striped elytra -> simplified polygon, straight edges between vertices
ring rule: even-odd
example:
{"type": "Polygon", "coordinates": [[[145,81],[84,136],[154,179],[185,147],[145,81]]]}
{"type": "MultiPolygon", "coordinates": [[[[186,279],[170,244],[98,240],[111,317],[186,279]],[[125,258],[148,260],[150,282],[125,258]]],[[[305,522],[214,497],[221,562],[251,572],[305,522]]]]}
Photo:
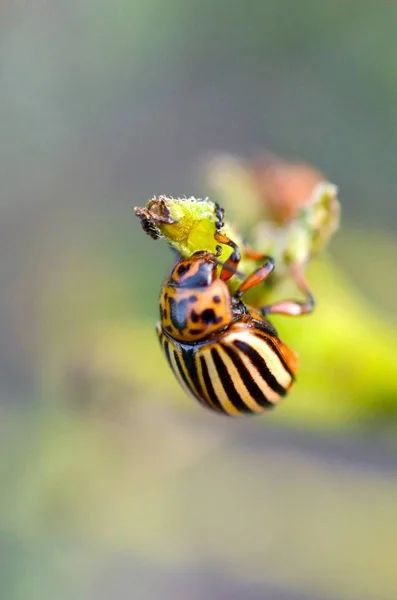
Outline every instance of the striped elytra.
{"type": "Polygon", "coordinates": [[[184,390],[206,407],[215,411],[234,416],[253,413],[260,413],[280,402],[288,392],[294,382],[296,367],[292,353],[277,337],[275,341],[271,336],[254,325],[246,328],[246,323],[236,323],[216,338],[206,343],[191,345],[181,343],[171,338],[158,326],[157,331],[161,346],[171,369],[184,390]]]}
{"type": "MultiPolygon", "coordinates": [[[[297,356],[279,339],[275,330],[269,321],[247,307],[241,299],[241,292],[232,296],[225,281],[217,273],[218,262],[212,253],[200,253],[187,260],[180,261],[174,268],[163,286],[160,299],[160,322],[156,328],[162,349],[171,369],[182,388],[205,407],[219,413],[234,416],[260,413],[275,406],[286,396],[294,382],[297,366],[297,356]]],[[[246,285],[243,291],[252,286],[246,285]]]]}

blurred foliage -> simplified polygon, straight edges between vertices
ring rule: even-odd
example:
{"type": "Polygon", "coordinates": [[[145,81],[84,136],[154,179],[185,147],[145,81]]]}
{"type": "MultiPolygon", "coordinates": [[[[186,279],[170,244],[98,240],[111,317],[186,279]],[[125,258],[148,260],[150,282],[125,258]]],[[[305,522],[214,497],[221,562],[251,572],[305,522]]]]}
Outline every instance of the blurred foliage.
{"type": "MultiPolygon", "coordinates": [[[[0,148],[1,208],[0,399],[0,596],[6,600],[122,600],[232,598],[300,600],[396,600],[396,546],[395,371],[397,312],[397,256],[395,182],[397,77],[395,68],[397,4],[363,1],[290,3],[265,0],[248,5],[224,0],[187,3],[182,0],[110,3],[87,0],[23,3],[1,2],[0,119],[3,143],[0,148]],[[264,147],[318,166],[326,179],[337,182],[343,199],[343,227],[334,239],[328,256],[311,266],[307,274],[319,300],[315,315],[301,320],[276,319],[281,336],[301,354],[301,374],[293,394],[272,416],[241,422],[214,418],[180,392],[162,359],[153,330],[161,281],[172,262],[172,254],[143,236],[130,208],[156,193],[215,196],[213,183],[191,165],[214,150],[247,154],[264,147]]],[[[244,214],[234,215],[231,201],[227,218],[244,226],[244,214]]]]}
{"type": "Polygon", "coordinates": [[[205,173],[214,198],[227,206],[234,219],[243,230],[255,248],[276,258],[278,272],[284,270],[286,266],[299,264],[305,266],[313,256],[317,255],[326,248],[332,236],[339,227],[340,209],[336,186],[326,181],[323,174],[311,165],[283,160],[268,152],[248,160],[226,154],[214,157],[209,162],[205,173]]]}
{"type": "MultiPolygon", "coordinates": [[[[331,462],[322,459],[314,461],[311,452],[298,443],[289,445],[267,442],[257,429],[244,425],[237,427],[229,419],[224,426],[202,415],[192,421],[179,417],[172,407],[156,407],[150,398],[142,398],[146,403],[118,422],[92,417],[86,421],[56,411],[47,422],[37,422],[13,458],[13,469],[3,479],[6,485],[0,508],[0,516],[17,539],[24,538],[27,553],[35,540],[36,559],[25,573],[24,582],[39,595],[46,592],[39,578],[48,568],[57,580],[68,573],[79,587],[83,578],[90,583],[100,578],[101,561],[129,556],[132,568],[136,560],[147,562],[155,572],[162,565],[171,571],[180,568],[188,570],[199,561],[207,561],[230,581],[271,582],[297,594],[304,591],[344,598],[381,598],[393,600],[396,589],[394,571],[396,482],[388,479],[388,472],[361,469],[360,464],[345,464],[335,456],[331,462]]],[[[50,577],[44,577],[49,593],[55,589],[50,577]]],[[[139,576],[129,584],[135,589],[139,576]]]]}

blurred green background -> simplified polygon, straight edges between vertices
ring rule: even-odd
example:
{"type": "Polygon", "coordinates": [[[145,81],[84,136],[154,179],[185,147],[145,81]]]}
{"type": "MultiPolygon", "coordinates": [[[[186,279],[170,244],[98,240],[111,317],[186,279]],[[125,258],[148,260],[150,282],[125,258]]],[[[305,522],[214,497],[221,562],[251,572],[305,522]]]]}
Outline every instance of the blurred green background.
{"type": "Polygon", "coordinates": [[[396,167],[397,145],[397,4],[364,0],[280,2],[274,0],[194,2],[59,0],[27,3],[3,1],[0,7],[0,252],[0,414],[0,597],[6,600],[153,600],[355,600],[395,600],[397,596],[397,446],[397,232],[396,167]],[[145,237],[131,209],[156,194],[205,196],[212,191],[199,169],[208,154],[218,151],[249,155],[265,149],[318,166],[340,189],[344,221],[325,261],[315,264],[308,274],[320,302],[313,318],[279,323],[284,337],[301,355],[301,378],[292,396],[271,416],[235,421],[211,415],[182,395],[162,357],[154,334],[159,287],[173,259],[165,245],[145,237]]]}

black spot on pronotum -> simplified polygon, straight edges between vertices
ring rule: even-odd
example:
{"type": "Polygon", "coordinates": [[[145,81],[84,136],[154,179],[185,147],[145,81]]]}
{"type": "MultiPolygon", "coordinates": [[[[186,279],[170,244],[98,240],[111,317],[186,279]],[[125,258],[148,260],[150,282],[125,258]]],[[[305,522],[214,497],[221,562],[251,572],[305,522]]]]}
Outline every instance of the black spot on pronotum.
{"type": "Polygon", "coordinates": [[[197,314],[193,309],[190,314],[191,320],[194,323],[198,323],[200,320],[200,316],[201,315],[197,314]]]}
{"type": "Polygon", "coordinates": [[[197,264],[197,271],[191,275],[184,278],[179,281],[179,286],[181,287],[195,289],[195,288],[204,287],[208,286],[212,280],[212,276],[214,269],[213,263],[208,262],[204,261],[197,264]]]}
{"type": "Polygon", "coordinates": [[[221,297],[219,295],[215,295],[214,297],[213,295],[213,302],[217,304],[219,304],[221,301],[221,297]]]}
{"type": "Polygon", "coordinates": [[[180,264],[177,270],[177,272],[178,276],[182,277],[184,275],[189,271],[191,266],[189,263],[185,264],[181,263],[183,264],[180,264]]]}
{"type": "Polygon", "coordinates": [[[187,324],[187,305],[188,303],[186,299],[183,299],[178,302],[176,302],[174,298],[170,298],[170,309],[171,313],[170,317],[175,327],[179,330],[181,330],[185,328],[187,324]]]}
{"type": "Polygon", "coordinates": [[[191,295],[188,299],[190,303],[194,303],[197,302],[198,298],[196,295],[191,295]]]}
{"type": "Polygon", "coordinates": [[[212,309],[205,309],[201,314],[201,319],[204,323],[208,324],[213,323],[216,316],[214,310],[212,309]]]}
{"type": "Polygon", "coordinates": [[[217,324],[223,321],[222,317],[217,317],[214,310],[212,309],[205,309],[201,314],[201,321],[206,324],[217,324]]]}

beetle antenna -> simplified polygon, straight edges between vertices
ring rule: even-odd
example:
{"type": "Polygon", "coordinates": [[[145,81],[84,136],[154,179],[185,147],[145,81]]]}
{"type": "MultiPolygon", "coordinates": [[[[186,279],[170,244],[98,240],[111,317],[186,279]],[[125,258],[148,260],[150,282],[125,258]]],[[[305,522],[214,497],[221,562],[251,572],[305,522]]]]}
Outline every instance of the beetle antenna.
{"type": "Polygon", "coordinates": [[[232,275],[235,275],[241,279],[245,279],[246,275],[240,271],[237,270],[230,265],[221,261],[215,257],[215,262],[221,267],[232,273],[232,275]]]}

